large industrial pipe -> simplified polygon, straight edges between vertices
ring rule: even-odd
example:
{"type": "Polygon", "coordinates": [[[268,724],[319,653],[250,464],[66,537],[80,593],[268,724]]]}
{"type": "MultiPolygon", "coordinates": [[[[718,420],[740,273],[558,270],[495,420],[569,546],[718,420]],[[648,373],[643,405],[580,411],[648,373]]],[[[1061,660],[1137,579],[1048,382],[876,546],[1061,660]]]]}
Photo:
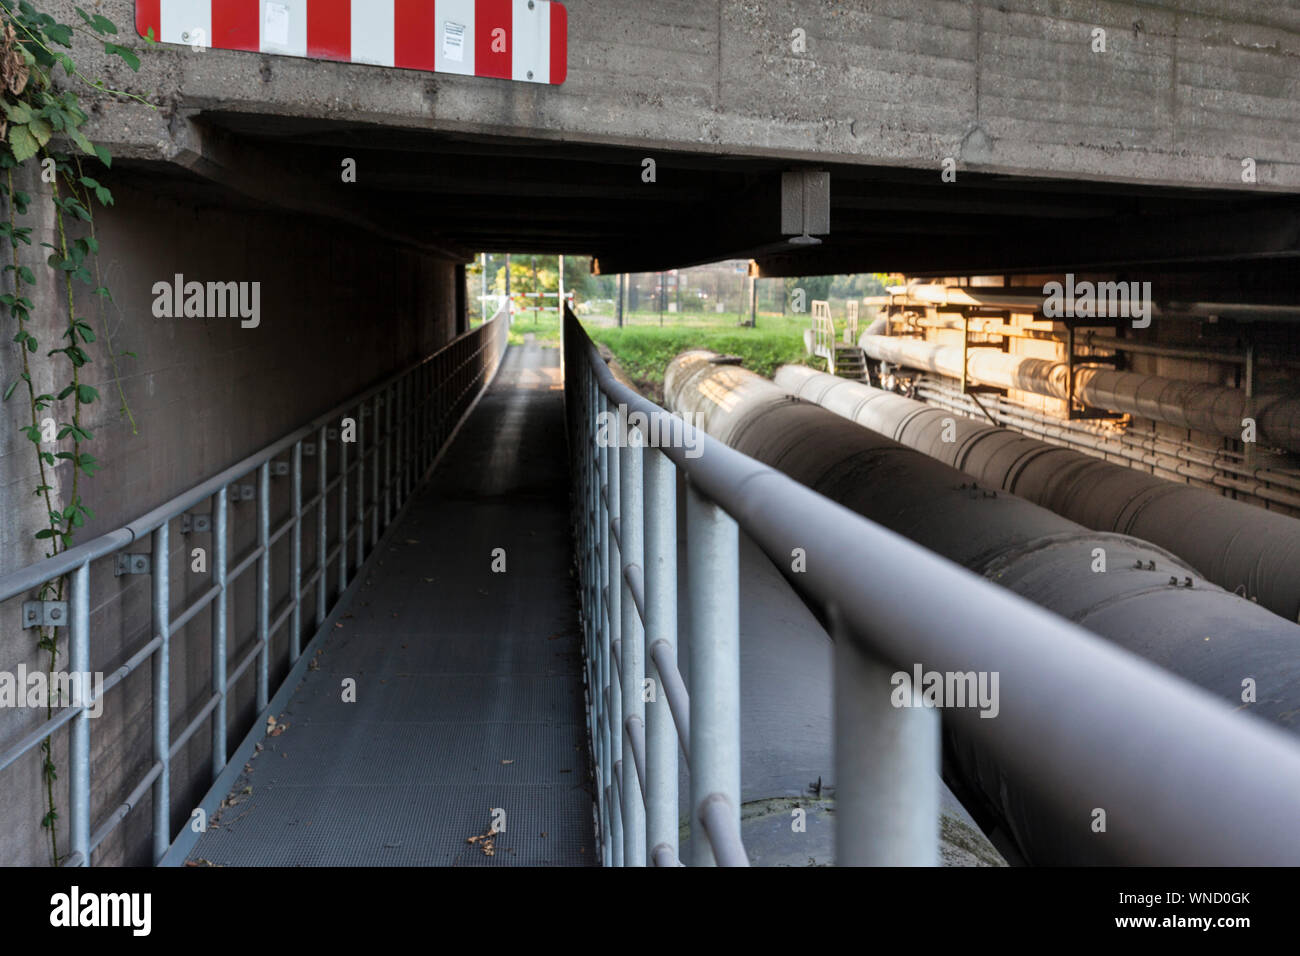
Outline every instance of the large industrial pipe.
{"type": "MultiPolygon", "coordinates": [[[[785,473],[826,496],[1191,681],[1292,731],[1300,727],[1300,627],[1208,582],[1169,552],[1133,537],[1092,531],[1011,494],[982,487],[956,469],[794,396],[760,376],[733,365],[715,364],[713,352],[691,351],[674,358],[665,375],[665,398],[671,409],[702,415],[703,429],[734,448],[785,473]]],[[[1013,790],[1005,774],[981,754],[948,735],[945,743],[956,782],[1008,827],[1022,853],[1030,863],[1092,858],[1095,837],[1084,820],[1070,833],[1039,825],[1033,795],[1013,790]]],[[[863,574],[889,574],[889,555],[881,554],[879,566],[861,569],[863,574]]]]}
{"type": "MultiPolygon", "coordinates": [[[[1243,390],[1214,385],[1177,380],[1152,375],[1076,366],[1074,373],[1074,399],[1092,406],[1112,410],[1216,435],[1240,438],[1253,400],[1256,437],[1261,444],[1300,452],[1300,398],[1275,394],[1248,399],[1243,390]]],[[[978,348],[968,352],[967,378],[979,383],[1063,399],[1069,398],[1069,369],[1064,363],[1003,353],[994,349],[978,348]]],[[[863,334],[858,345],[872,358],[901,366],[927,370],[955,378],[962,378],[963,349],[958,346],[945,346],[904,337],[863,334]]]]}
{"type": "Polygon", "coordinates": [[[777,386],[971,475],[982,485],[1015,494],[1089,528],[1135,536],[1171,551],[1219,586],[1242,593],[1291,621],[1300,620],[1300,521],[1213,493],[1118,465],[885,391],[799,366],[782,366],[775,376],[777,386]]]}

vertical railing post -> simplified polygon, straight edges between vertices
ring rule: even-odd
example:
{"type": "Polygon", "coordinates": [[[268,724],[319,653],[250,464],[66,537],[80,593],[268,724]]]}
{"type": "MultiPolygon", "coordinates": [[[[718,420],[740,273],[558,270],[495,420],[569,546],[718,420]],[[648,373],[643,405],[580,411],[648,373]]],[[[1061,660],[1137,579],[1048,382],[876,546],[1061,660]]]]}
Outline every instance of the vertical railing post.
{"type": "Polygon", "coordinates": [[[384,515],[383,528],[387,528],[391,520],[392,506],[393,446],[393,386],[389,385],[384,391],[385,420],[384,439],[384,515]]]}
{"type": "Polygon", "coordinates": [[[270,460],[263,462],[259,469],[258,514],[258,544],[261,551],[259,560],[257,629],[260,645],[256,681],[256,708],[259,713],[266,708],[269,700],[269,661],[270,567],[270,460]]]}
{"type": "Polygon", "coordinates": [[[652,656],[656,645],[665,645],[668,656],[675,661],[677,650],[677,566],[676,477],[674,466],[662,451],[650,447],[644,455],[645,538],[644,543],[645,590],[645,665],[653,685],[653,692],[646,706],[647,844],[651,860],[657,847],[667,846],[675,860],[679,855],[678,778],[678,744],[675,727],[659,673],[652,656]]]}
{"type": "Polygon", "coordinates": [[[408,374],[403,380],[404,398],[404,412],[405,452],[403,462],[403,503],[408,502],[414,487],[415,480],[416,446],[414,390],[414,377],[408,374]]]}
{"type": "MultiPolygon", "coordinates": [[[[70,722],[69,758],[70,850],[71,854],[80,854],[83,866],[90,866],[90,707],[84,707],[70,722]]],[[[72,572],[70,583],[70,631],[69,664],[73,674],[90,675],[89,607],[90,603],[90,563],[84,563],[72,572]]]]}
{"type": "Polygon", "coordinates": [[[358,572],[364,562],[365,552],[365,440],[366,431],[365,423],[367,408],[364,402],[359,402],[356,412],[358,425],[357,440],[357,460],[356,464],[358,475],[357,479],[356,536],[356,564],[358,572]]]}
{"type": "Polygon", "coordinates": [[[864,654],[853,638],[834,624],[834,752],[836,780],[835,864],[843,866],[934,866],[938,861],[940,794],[940,710],[922,705],[919,688],[906,686],[914,696],[914,707],[894,707],[892,698],[897,689],[891,680],[896,669],[864,654]]]}
{"type": "MultiPolygon", "coordinates": [[[[642,624],[625,574],[619,573],[621,615],[621,676],[622,700],[621,721],[623,782],[622,811],[624,842],[624,866],[646,866],[645,810],[637,780],[638,773],[630,726],[636,722],[644,727],[645,709],[643,689],[644,673],[644,640],[642,624]]],[[[619,439],[627,444],[620,454],[620,530],[622,567],[642,566],[644,514],[643,505],[642,433],[628,424],[621,413],[618,428],[619,439]]]]}
{"type": "Polygon", "coordinates": [[[593,408],[594,426],[599,464],[599,478],[597,491],[597,532],[600,544],[596,583],[596,613],[600,634],[594,693],[598,714],[598,754],[600,777],[600,800],[602,827],[603,866],[613,866],[612,813],[611,803],[612,778],[610,736],[608,732],[608,717],[610,641],[610,617],[607,599],[610,561],[610,531],[609,512],[606,502],[606,492],[609,482],[609,441],[601,441],[600,416],[604,409],[604,396],[597,390],[593,408]]]}
{"type": "Polygon", "coordinates": [[[740,820],[740,750],[738,529],[733,519],[688,482],[687,489],[687,538],[690,620],[690,652],[691,856],[693,865],[714,865],[714,855],[700,818],[705,800],[718,795],[727,800],[737,828],[740,820]]]}
{"type": "Polygon", "coordinates": [[[301,587],[302,565],[302,441],[298,440],[293,447],[291,465],[291,496],[292,518],[290,586],[290,594],[292,605],[290,624],[291,631],[288,643],[290,665],[296,662],[301,652],[301,587]]]}
{"type": "Polygon", "coordinates": [[[421,367],[420,382],[420,407],[421,459],[421,476],[426,472],[432,463],[436,451],[431,440],[431,424],[430,403],[432,387],[432,364],[427,362],[421,367]]]}
{"type": "Polygon", "coordinates": [[[225,767],[227,759],[227,614],[229,597],[227,589],[228,545],[228,508],[227,489],[223,485],[213,496],[214,517],[212,522],[214,547],[213,582],[218,591],[212,607],[212,638],[211,653],[212,689],[217,698],[211,725],[212,757],[212,776],[215,781],[225,767]]]}
{"type": "Polygon", "coordinates": [[[340,598],[346,590],[348,585],[349,554],[348,549],[349,511],[348,488],[348,442],[344,441],[342,427],[340,427],[339,456],[339,558],[338,577],[340,598]]]}
{"type": "Polygon", "coordinates": [[[371,495],[373,499],[371,535],[371,550],[376,549],[379,536],[379,494],[380,488],[379,479],[380,435],[379,410],[382,397],[377,393],[372,400],[372,432],[373,432],[371,453],[371,495]]]}
{"type": "Polygon", "coordinates": [[[406,501],[406,481],[408,468],[409,450],[407,390],[407,379],[403,377],[396,382],[397,396],[397,415],[396,480],[396,489],[395,510],[400,510],[406,501]]]}
{"type": "Polygon", "coordinates": [[[327,614],[328,568],[327,555],[328,551],[327,502],[328,469],[327,454],[327,426],[321,426],[317,436],[318,454],[317,459],[318,487],[317,516],[317,552],[315,560],[317,600],[317,615],[316,626],[318,630],[324,627],[327,614]]]}
{"type": "Polygon", "coordinates": [[[606,730],[609,739],[610,769],[620,800],[610,809],[613,866],[624,866],[624,854],[621,805],[627,800],[626,779],[622,772],[623,733],[620,716],[622,712],[621,688],[616,675],[611,673],[613,664],[612,650],[617,647],[621,651],[621,608],[622,556],[619,542],[620,526],[620,473],[621,457],[617,433],[618,410],[606,399],[607,426],[607,524],[610,528],[606,592],[609,641],[606,664],[608,695],[606,730]]]}
{"type": "Polygon", "coordinates": [[[152,564],[152,629],[161,642],[153,656],[153,700],[152,704],[153,756],[155,763],[161,763],[161,769],[153,785],[153,861],[159,863],[170,845],[170,624],[169,523],[164,521],[153,533],[152,564]]]}

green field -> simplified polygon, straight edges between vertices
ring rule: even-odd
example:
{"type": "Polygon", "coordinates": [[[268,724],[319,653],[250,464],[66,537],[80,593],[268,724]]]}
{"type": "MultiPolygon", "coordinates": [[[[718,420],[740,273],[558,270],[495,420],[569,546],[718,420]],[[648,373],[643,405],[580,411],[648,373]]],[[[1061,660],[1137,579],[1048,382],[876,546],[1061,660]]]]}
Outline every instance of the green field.
{"type": "MultiPolygon", "coordinates": [[[[821,368],[824,360],[806,357],[802,337],[809,317],[759,313],[756,328],[741,327],[737,313],[664,315],[664,326],[659,326],[657,313],[626,313],[624,328],[615,327],[611,317],[585,317],[582,324],[595,342],[608,348],[626,374],[648,398],[661,403],[664,369],[678,353],[697,347],[740,357],[747,369],[770,377],[781,364],[811,364],[821,368]]],[[[554,347],[560,346],[560,322],[556,313],[539,313],[535,322],[531,312],[516,313],[509,334],[510,344],[522,344],[530,334],[539,345],[554,347]]]]}

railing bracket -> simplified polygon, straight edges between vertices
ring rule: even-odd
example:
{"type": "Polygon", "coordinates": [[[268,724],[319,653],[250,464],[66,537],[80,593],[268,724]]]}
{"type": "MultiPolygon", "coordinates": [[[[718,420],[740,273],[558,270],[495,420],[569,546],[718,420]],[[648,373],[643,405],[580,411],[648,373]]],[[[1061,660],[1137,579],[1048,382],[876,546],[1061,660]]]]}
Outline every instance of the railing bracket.
{"type": "Polygon", "coordinates": [[[37,628],[47,626],[66,626],[68,622],[68,603],[64,601],[27,601],[22,604],[23,629],[37,628]]]}
{"type": "Polygon", "coordinates": [[[212,519],[210,514],[200,514],[196,515],[184,514],[180,516],[180,526],[182,534],[199,533],[210,533],[212,528],[212,519]]]}
{"type": "Polygon", "coordinates": [[[151,555],[144,553],[125,553],[116,555],[115,576],[146,574],[151,573],[151,555]]]}

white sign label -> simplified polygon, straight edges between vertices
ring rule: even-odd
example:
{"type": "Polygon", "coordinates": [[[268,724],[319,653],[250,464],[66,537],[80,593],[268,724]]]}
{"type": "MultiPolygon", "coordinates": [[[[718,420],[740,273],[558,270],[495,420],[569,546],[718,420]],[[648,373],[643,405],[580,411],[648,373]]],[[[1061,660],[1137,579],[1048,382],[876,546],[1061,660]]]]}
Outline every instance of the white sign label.
{"type": "Polygon", "coordinates": [[[466,29],[465,25],[454,23],[450,21],[444,21],[443,52],[444,56],[447,60],[459,62],[463,61],[464,38],[466,29]]]}
{"type": "Polygon", "coordinates": [[[290,12],[288,5],[272,2],[267,2],[265,8],[263,34],[265,44],[285,47],[289,45],[290,12]]]}

